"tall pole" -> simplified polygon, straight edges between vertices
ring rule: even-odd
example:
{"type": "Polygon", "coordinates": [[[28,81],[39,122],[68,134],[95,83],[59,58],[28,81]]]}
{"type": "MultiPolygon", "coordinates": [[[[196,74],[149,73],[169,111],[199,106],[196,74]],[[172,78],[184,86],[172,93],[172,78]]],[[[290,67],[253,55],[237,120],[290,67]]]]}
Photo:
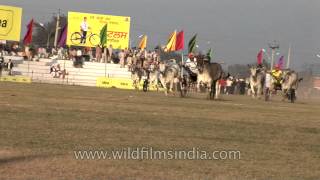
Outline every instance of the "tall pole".
{"type": "Polygon", "coordinates": [[[60,27],[60,8],[59,11],[57,15],[56,27],[55,34],[54,46],[56,49],[57,45],[58,38],[58,34],[60,27]]]}
{"type": "Polygon", "coordinates": [[[107,77],[107,63],[109,60],[109,54],[111,56],[108,48],[104,45],[101,47],[104,48],[104,56],[105,70],[105,77],[107,77]]]}
{"type": "Polygon", "coordinates": [[[275,49],[271,49],[271,63],[270,70],[272,71],[274,63],[274,61],[275,49]]]}
{"type": "Polygon", "coordinates": [[[104,58],[105,66],[105,78],[107,75],[107,65],[108,57],[106,56],[108,56],[107,52],[108,48],[104,48],[104,56],[105,60],[104,58]]]}
{"type": "Polygon", "coordinates": [[[49,49],[50,43],[50,33],[51,32],[47,31],[48,34],[47,39],[47,49],[49,49]]]}
{"type": "Polygon", "coordinates": [[[289,45],[288,56],[286,68],[289,69],[290,68],[290,64],[291,52],[291,44],[289,45]]]}
{"type": "Polygon", "coordinates": [[[184,59],[183,50],[181,53],[181,78],[183,78],[184,70],[183,72],[184,68],[183,67],[184,63],[184,59]]]}
{"type": "Polygon", "coordinates": [[[275,41],[272,42],[274,43],[269,44],[269,47],[271,50],[272,55],[271,60],[271,65],[270,69],[272,72],[274,63],[275,50],[278,49],[279,49],[279,44],[275,41]]]}

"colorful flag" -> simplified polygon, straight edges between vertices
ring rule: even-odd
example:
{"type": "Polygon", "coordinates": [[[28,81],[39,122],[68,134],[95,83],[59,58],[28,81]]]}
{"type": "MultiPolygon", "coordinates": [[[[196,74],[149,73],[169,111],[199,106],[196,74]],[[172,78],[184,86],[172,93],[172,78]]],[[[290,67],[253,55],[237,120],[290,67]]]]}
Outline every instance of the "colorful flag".
{"type": "Polygon", "coordinates": [[[284,56],[281,56],[278,61],[277,66],[281,69],[283,69],[284,63],[284,56]]]}
{"type": "Polygon", "coordinates": [[[177,34],[175,30],[170,36],[167,44],[165,48],[165,51],[168,52],[175,51],[176,49],[176,40],[177,36],[176,38],[177,34]]]}
{"type": "Polygon", "coordinates": [[[67,35],[67,23],[62,29],[59,39],[58,44],[59,47],[64,47],[66,45],[67,35]]]}
{"type": "Polygon", "coordinates": [[[147,39],[149,38],[145,35],[144,35],[139,43],[138,47],[142,50],[146,48],[147,44],[147,39]]]}
{"type": "Polygon", "coordinates": [[[105,24],[101,30],[100,33],[100,44],[102,47],[106,47],[105,46],[107,42],[107,24],[105,24]]]}
{"type": "Polygon", "coordinates": [[[212,49],[210,48],[207,53],[206,55],[209,61],[211,61],[212,57],[212,49]]]}
{"type": "Polygon", "coordinates": [[[30,44],[32,41],[32,32],[34,20],[32,19],[27,26],[27,30],[28,28],[27,32],[24,37],[23,42],[25,45],[30,44]]]}
{"type": "Polygon", "coordinates": [[[262,64],[263,58],[263,50],[261,49],[258,54],[257,57],[257,64],[260,65],[262,64]]]}
{"type": "Polygon", "coordinates": [[[176,51],[181,50],[185,49],[184,48],[184,31],[180,31],[177,35],[175,49],[176,51]]]}
{"type": "Polygon", "coordinates": [[[192,53],[193,52],[196,45],[196,40],[197,34],[195,34],[191,39],[188,44],[188,53],[192,53]]]}

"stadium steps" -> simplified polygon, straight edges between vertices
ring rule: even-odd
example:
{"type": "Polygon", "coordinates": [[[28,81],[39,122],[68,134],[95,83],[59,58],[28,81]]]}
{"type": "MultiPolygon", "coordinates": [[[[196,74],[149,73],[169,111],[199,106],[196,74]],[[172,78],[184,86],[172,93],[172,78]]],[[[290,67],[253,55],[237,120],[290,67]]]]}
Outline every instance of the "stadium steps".
{"type": "MultiPolygon", "coordinates": [[[[23,59],[17,59],[18,62],[13,69],[13,73],[16,75],[21,75],[30,77],[35,82],[45,83],[60,84],[74,85],[91,86],[96,86],[96,81],[98,77],[105,77],[105,63],[88,62],[84,62],[83,68],[75,68],[72,61],[68,60],[39,59],[39,61],[23,61],[23,59]],[[68,76],[67,74],[64,79],[60,78],[54,78],[53,74],[49,74],[51,65],[59,62],[61,69],[67,69],[68,76]]],[[[107,77],[118,78],[131,79],[131,74],[127,68],[120,68],[120,64],[107,64],[106,69],[107,77]]]]}

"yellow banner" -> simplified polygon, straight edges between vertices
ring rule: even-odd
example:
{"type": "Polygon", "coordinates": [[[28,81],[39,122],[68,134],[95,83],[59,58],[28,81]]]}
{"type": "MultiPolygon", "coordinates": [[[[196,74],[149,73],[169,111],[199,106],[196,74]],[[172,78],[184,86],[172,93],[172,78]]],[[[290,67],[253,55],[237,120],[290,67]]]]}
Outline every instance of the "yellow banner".
{"type": "Polygon", "coordinates": [[[15,7],[9,6],[4,6],[0,5],[0,40],[7,40],[16,41],[20,41],[21,24],[22,8],[15,7]]]}
{"type": "MultiPolygon", "coordinates": [[[[131,79],[116,78],[98,77],[96,83],[97,87],[108,88],[128,89],[131,90],[135,89],[133,82],[131,79]]],[[[157,89],[155,85],[151,84],[150,83],[148,89],[151,91],[156,91],[157,89]]],[[[138,86],[138,89],[141,90],[143,89],[143,81],[142,79],[138,86]]]]}
{"type": "Polygon", "coordinates": [[[67,41],[67,45],[93,47],[97,47],[100,43],[100,32],[104,25],[108,23],[107,30],[107,42],[105,47],[109,47],[110,44],[115,49],[123,49],[128,48],[129,44],[130,26],[130,17],[122,16],[114,16],[110,15],[94,14],[75,12],[68,12],[68,26],[67,41]]]}
{"type": "Polygon", "coordinates": [[[32,81],[30,77],[24,76],[3,76],[5,77],[0,77],[0,81],[8,82],[12,82],[25,83],[31,83],[32,81]]]}

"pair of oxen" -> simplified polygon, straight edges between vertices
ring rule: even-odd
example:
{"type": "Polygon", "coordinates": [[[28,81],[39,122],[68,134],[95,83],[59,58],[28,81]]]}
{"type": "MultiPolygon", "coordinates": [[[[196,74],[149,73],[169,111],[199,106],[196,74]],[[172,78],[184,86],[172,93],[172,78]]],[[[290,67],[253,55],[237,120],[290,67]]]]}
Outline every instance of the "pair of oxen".
{"type": "Polygon", "coordinates": [[[256,98],[260,98],[263,93],[266,101],[270,99],[271,95],[276,93],[278,91],[276,90],[281,90],[282,96],[282,98],[283,102],[286,98],[287,99],[293,103],[296,99],[296,91],[298,87],[299,82],[302,81],[302,78],[299,79],[298,75],[295,71],[288,69],[282,70],[281,77],[277,77],[281,79],[280,81],[272,75],[273,74],[264,67],[260,67],[252,66],[248,68],[250,68],[250,74],[249,81],[251,94],[253,98],[258,97],[256,98]]]}
{"type": "MultiPolygon", "coordinates": [[[[140,67],[134,65],[130,68],[131,70],[133,83],[137,87],[139,83],[143,78],[148,79],[149,84],[155,84],[156,86],[160,82],[163,88],[166,95],[169,93],[173,92],[173,89],[177,89],[185,96],[187,90],[194,78],[191,77],[190,70],[182,63],[178,63],[173,59],[169,60],[165,60],[158,64],[151,64],[148,69],[144,69],[140,67]]],[[[226,77],[220,64],[216,63],[211,63],[207,60],[203,58],[198,58],[196,65],[196,70],[195,74],[197,77],[195,81],[198,92],[200,90],[200,86],[207,88],[209,93],[208,96],[209,99],[219,99],[220,89],[219,80],[226,77]]]]}

